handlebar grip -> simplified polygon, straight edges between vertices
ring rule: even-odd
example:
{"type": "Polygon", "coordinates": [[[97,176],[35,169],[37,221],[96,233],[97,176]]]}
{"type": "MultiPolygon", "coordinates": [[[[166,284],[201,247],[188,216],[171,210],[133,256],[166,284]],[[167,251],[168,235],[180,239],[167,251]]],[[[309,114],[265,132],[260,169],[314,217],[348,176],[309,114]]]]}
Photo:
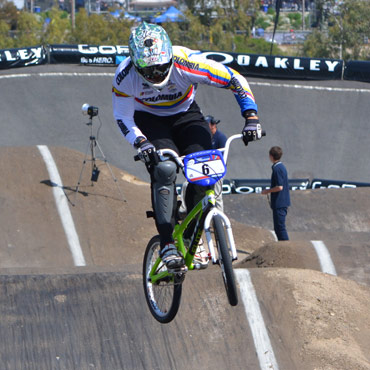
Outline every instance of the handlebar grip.
{"type": "Polygon", "coordinates": [[[139,155],[135,155],[134,157],[134,161],[140,161],[140,159],[139,155]]]}

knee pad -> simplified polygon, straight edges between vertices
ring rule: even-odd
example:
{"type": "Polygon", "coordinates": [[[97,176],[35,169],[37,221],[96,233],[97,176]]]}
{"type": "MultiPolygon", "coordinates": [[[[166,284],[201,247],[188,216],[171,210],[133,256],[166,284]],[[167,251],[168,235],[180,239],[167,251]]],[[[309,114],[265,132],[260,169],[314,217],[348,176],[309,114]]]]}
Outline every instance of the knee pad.
{"type": "Polygon", "coordinates": [[[161,225],[173,223],[172,222],[174,208],[175,196],[176,164],[171,161],[160,162],[160,163],[154,167],[152,181],[152,191],[153,207],[155,214],[157,224],[161,225]]]}
{"type": "Polygon", "coordinates": [[[175,181],[176,177],[176,165],[174,162],[170,161],[165,161],[163,162],[159,162],[158,165],[154,166],[153,173],[154,182],[159,183],[163,185],[167,185],[171,184],[175,181]]]}

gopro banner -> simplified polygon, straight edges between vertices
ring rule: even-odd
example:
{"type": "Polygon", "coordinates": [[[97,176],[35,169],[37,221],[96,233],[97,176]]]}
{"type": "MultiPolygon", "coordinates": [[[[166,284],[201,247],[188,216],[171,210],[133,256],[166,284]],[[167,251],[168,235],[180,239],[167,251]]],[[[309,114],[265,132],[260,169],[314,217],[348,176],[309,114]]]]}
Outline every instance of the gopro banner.
{"type": "Polygon", "coordinates": [[[116,65],[126,57],[129,55],[128,46],[123,46],[115,45],[117,46],[101,45],[102,46],[94,45],[81,44],[77,45],[50,45],[49,49],[50,55],[50,63],[54,64],[61,63],[95,65],[116,65]]]}
{"type": "Polygon", "coordinates": [[[359,182],[345,181],[332,180],[320,179],[313,179],[311,185],[312,190],[313,189],[334,188],[340,189],[338,188],[349,188],[366,187],[370,187],[370,183],[359,182]]]}
{"type": "Polygon", "coordinates": [[[46,49],[42,46],[36,46],[34,47],[21,48],[13,49],[4,49],[0,50],[0,69],[5,69],[17,67],[22,67],[34,65],[39,65],[47,63],[47,53],[46,49]]]}
{"type": "Polygon", "coordinates": [[[234,69],[243,75],[273,78],[302,79],[342,79],[343,60],[312,58],[306,58],[262,55],[250,54],[242,54],[207,51],[202,51],[203,55],[205,55],[207,59],[211,59],[222,63],[234,69]]]}

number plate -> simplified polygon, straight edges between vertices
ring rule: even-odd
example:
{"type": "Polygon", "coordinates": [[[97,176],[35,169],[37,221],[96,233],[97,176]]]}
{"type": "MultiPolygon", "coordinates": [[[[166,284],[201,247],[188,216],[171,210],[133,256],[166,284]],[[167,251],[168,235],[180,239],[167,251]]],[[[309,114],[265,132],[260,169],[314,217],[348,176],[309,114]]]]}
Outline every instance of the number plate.
{"type": "Polygon", "coordinates": [[[189,182],[199,184],[197,185],[206,186],[212,185],[225,176],[226,172],[226,166],[223,159],[222,153],[218,150],[214,149],[215,150],[208,150],[194,153],[187,155],[184,159],[184,164],[185,176],[189,182]]]}

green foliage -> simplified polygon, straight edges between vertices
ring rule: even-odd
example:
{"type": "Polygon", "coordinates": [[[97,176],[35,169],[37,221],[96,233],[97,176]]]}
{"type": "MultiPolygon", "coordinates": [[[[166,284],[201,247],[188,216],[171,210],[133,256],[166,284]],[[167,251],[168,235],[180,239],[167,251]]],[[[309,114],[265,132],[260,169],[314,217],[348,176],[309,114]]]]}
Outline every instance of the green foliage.
{"type": "Polygon", "coordinates": [[[66,44],[69,42],[71,31],[71,25],[69,19],[65,17],[65,12],[60,10],[56,8],[53,8],[46,14],[50,21],[48,24],[44,23],[44,30],[41,39],[42,44],[66,44]]]}
{"type": "Polygon", "coordinates": [[[9,25],[11,30],[15,30],[17,25],[17,22],[18,10],[14,4],[13,2],[9,2],[5,0],[0,0],[0,21],[4,21],[9,25]]]}
{"type": "Polygon", "coordinates": [[[302,52],[302,56],[314,58],[330,58],[329,42],[327,36],[317,30],[310,34],[303,45],[302,52]]]}
{"type": "MultiPolygon", "coordinates": [[[[271,44],[262,39],[249,38],[252,24],[257,28],[272,31],[276,14],[274,8],[269,8],[267,14],[259,10],[260,0],[221,0],[222,7],[209,7],[208,0],[185,0],[189,9],[185,14],[186,21],[162,24],[169,34],[174,45],[183,45],[193,49],[262,54],[270,54],[271,44]]],[[[84,9],[80,9],[76,14],[74,30],[72,27],[70,13],[53,8],[44,13],[36,14],[18,10],[12,2],[5,0],[0,0],[0,48],[13,48],[52,44],[66,44],[127,45],[131,29],[137,24],[122,17],[117,19],[109,14],[94,14],[88,15],[84,9]]],[[[363,44],[365,37],[369,37],[370,23],[370,1],[356,0],[344,0],[340,2],[333,0],[315,0],[318,17],[314,21],[317,26],[316,31],[310,35],[300,49],[300,55],[310,57],[370,60],[370,48],[363,44]]],[[[281,11],[277,30],[302,29],[302,14],[298,12],[287,13],[281,11]]],[[[275,43],[272,54],[285,55],[275,43]]],[[[307,26],[310,18],[307,14],[305,20],[307,26]]]]}
{"type": "Polygon", "coordinates": [[[12,38],[9,35],[10,25],[5,21],[1,19],[0,22],[0,49],[11,48],[15,47],[14,46],[14,43],[12,38]]]}
{"type": "Polygon", "coordinates": [[[302,15],[299,13],[288,13],[288,17],[290,21],[291,28],[296,29],[301,29],[302,27],[302,15]]]}
{"type": "MultiPolygon", "coordinates": [[[[234,38],[236,48],[235,52],[239,53],[262,54],[270,54],[271,47],[271,43],[268,42],[263,39],[252,38],[237,36],[234,38]]],[[[273,46],[272,53],[275,55],[285,55],[280,48],[275,44],[273,46]]]]}
{"type": "MultiPolygon", "coordinates": [[[[302,53],[306,56],[310,56],[326,58],[355,59],[366,57],[366,49],[364,46],[364,37],[369,35],[370,25],[370,5],[369,1],[355,0],[344,0],[335,7],[335,11],[329,12],[323,10],[323,15],[318,22],[320,29],[309,36],[303,46],[302,53]]],[[[319,0],[317,5],[324,6],[323,1],[319,0]]]]}
{"type": "Polygon", "coordinates": [[[31,13],[25,12],[20,12],[17,22],[17,31],[15,43],[17,47],[26,47],[38,45],[40,44],[42,36],[43,20],[35,15],[31,13]]]}

